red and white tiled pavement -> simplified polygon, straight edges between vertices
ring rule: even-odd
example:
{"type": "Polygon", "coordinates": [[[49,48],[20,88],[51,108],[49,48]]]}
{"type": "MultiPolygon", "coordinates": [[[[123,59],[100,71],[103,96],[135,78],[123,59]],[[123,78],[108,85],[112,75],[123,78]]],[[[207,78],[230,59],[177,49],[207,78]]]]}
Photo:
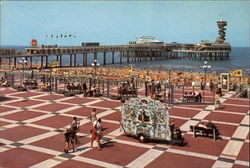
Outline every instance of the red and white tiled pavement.
{"type": "Polygon", "coordinates": [[[0,112],[1,116],[0,125],[0,168],[15,168],[38,167],[43,168],[56,167],[60,168],[73,167],[82,167],[86,168],[91,167],[121,167],[174,168],[204,168],[208,167],[219,168],[243,168],[249,167],[249,100],[247,99],[233,97],[231,93],[226,93],[222,99],[224,109],[218,110],[214,110],[213,105],[178,105],[170,108],[170,117],[175,119],[176,126],[181,128],[184,133],[185,140],[188,141],[188,145],[183,147],[177,146],[172,146],[168,144],[149,142],[141,145],[135,138],[124,136],[118,121],[120,118],[120,101],[111,100],[106,98],[85,98],[81,95],[73,97],[65,97],[61,95],[35,91],[19,92],[9,88],[0,88],[0,95],[4,95],[5,99],[0,99],[0,112]],[[103,147],[102,151],[90,147],[90,122],[89,117],[93,107],[97,109],[97,117],[102,117],[104,129],[103,147]],[[77,116],[80,121],[80,131],[78,135],[81,144],[77,146],[77,152],[65,154],[63,151],[65,145],[63,131],[68,128],[72,120],[73,116],[77,116]],[[193,138],[188,126],[198,123],[201,120],[205,121],[212,120],[218,128],[222,137],[214,142],[212,138],[200,137],[193,138]]]}

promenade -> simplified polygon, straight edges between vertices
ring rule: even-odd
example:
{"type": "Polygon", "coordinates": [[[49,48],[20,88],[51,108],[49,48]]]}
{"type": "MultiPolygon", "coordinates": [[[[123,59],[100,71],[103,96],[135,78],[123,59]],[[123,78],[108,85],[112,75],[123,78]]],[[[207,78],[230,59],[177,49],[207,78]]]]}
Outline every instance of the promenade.
{"type": "MultiPolygon", "coordinates": [[[[109,168],[114,167],[119,167],[176,168],[207,168],[211,167],[218,168],[249,168],[249,99],[233,97],[234,92],[225,92],[221,100],[224,109],[214,110],[214,105],[186,105],[180,104],[172,107],[168,107],[171,118],[175,118],[175,125],[181,129],[185,139],[188,143],[187,146],[172,146],[168,144],[152,142],[141,144],[138,140],[131,137],[124,136],[119,124],[121,102],[103,97],[84,97],[81,95],[70,97],[66,97],[62,95],[34,90],[23,92],[18,92],[11,88],[0,88],[0,111],[1,115],[0,126],[0,168],[24,168],[29,167],[40,168],[59,167],[57,168],[78,167],[90,168],[103,167],[109,168]],[[97,118],[102,118],[104,130],[103,147],[102,151],[90,147],[90,114],[93,108],[97,108],[97,118]],[[64,154],[63,150],[65,146],[64,139],[64,132],[67,127],[68,129],[74,115],[80,122],[80,130],[78,134],[80,145],[77,146],[77,152],[64,154]],[[211,138],[198,136],[194,138],[189,127],[201,121],[207,122],[208,120],[212,120],[219,130],[221,138],[215,141],[211,138]]],[[[175,99],[181,98],[177,93],[175,99]]]]}

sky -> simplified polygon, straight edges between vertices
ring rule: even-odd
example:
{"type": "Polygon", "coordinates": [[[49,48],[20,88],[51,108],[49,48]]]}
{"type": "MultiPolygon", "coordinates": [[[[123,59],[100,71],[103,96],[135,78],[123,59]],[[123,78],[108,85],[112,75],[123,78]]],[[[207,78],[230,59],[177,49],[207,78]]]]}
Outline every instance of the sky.
{"type": "Polygon", "coordinates": [[[1,18],[1,38],[0,40],[1,46],[11,45],[20,46],[31,46],[31,39],[36,39],[39,45],[45,44],[72,45],[81,45],[82,42],[100,42],[101,45],[125,45],[141,36],[154,36],[159,40],[168,43],[172,42],[189,43],[199,43],[203,40],[215,41],[218,34],[218,28],[216,22],[222,19],[227,21],[226,40],[234,47],[249,47],[250,31],[250,1],[155,1],[151,0],[143,1],[56,1],[15,1],[1,1],[1,6],[0,10],[1,18]],[[71,37],[56,38],[56,35],[72,34],[71,37]]]}

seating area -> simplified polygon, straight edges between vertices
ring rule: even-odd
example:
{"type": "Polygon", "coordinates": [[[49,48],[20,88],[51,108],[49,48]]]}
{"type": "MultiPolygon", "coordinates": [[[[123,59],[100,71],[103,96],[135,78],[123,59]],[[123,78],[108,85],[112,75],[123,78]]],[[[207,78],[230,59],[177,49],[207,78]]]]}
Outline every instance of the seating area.
{"type": "Polygon", "coordinates": [[[198,126],[190,126],[190,128],[193,133],[193,137],[195,138],[197,134],[195,133],[199,133],[199,135],[209,137],[213,137],[213,140],[216,140],[219,134],[219,132],[217,128],[209,128],[211,127],[206,128],[198,126]]]}

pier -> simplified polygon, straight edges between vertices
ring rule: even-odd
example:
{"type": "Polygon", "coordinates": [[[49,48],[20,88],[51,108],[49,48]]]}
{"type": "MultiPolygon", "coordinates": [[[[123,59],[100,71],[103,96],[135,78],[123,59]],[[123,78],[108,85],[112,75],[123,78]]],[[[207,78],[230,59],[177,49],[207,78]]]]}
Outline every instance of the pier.
{"type": "MultiPolygon", "coordinates": [[[[92,57],[91,60],[102,60],[100,63],[104,66],[110,64],[115,64],[115,58],[118,54],[118,63],[120,64],[133,62],[148,61],[167,59],[173,59],[188,58],[191,60],[228,60],[230,56],[231,49],[231,45],[225,42],[226,31],[227,22],[222,20],[216,22],[219,29],[218,34],[219,34],[215,42],[203,41],[197,44],[187,44],[172,42],[174,43],[166,43],[158,41],[150,41],[142,42],[144,41],[137,42],[133,41],[126,45],[99,45],[99,43],[84,43],[80,46],[61,46],[53,45],[45,46],[47,45],[36,46],[37,42],[32,40],[32,44],[35,43],[34,47],[28,48],[25,49],[25,52],[20,52],[15,49],[11,49],[3,48],[0,49],[0,66],[4,61],[5,65],[6,63],[11,67],[17,68],[17,62],[23,57],[25,58],[30,68],[33,68],[34,61],[33,57],[39,57],[40,68],[48,68],[50,63],[49,62],[49,57],[55,57],[54,61],[58,62],[59,66],[57,67],[63,67],[67,66],[63,64],[62,56],[65,55],[68,57],[69,63],[68,67],[82,67],[89,66],[88,60],[90,56],[90,52],[92,57]],[[82,62],[77,61],[77,57],[82,56],[82,62]],[[102,57],[101,59],[96,57],[100,56],[100,52],[102,57]],[[107,57],[111,57],[109,60],[107,57]]],[[[150,36],[144,36],[147,37],[152,37],[150,36]]]]}
{"type": "Polygon", "coordinates": [[[38,56],[40,59],[40,67],[45,68],[49,67],[49,57],[54,56],[56,61],[59,62],[59,67],[64,67],[62,57],[62,55],[67,55],[69,58],[69,67],[88,66],[89,53],[93,53],[93,59],[97,59],[98,53],[102,53],[102,60],[101,64],[104,65],[111,64],[115,64],[115,53],[118,53],[119,58],[119,64],[126,63],[153,60],[169,59],[188,58],[192,60],[222,60],[229,59],[229,55],[231,51],[231,47],[230,44],[189,44],[163,43],[165,44],[149,45],[136,44],[109,46],[72,46],[68,47],[50,46],[35,47],[31,48],[25,48],[26,52],[19,52],[14,49],[0,49],[0,65],[3,62],[7,63],[11,66],[16,67],[19,59],[23,56],[27,61],[32,69],[34,63],[33,58],[38,56]],[[82,55],[82,62],[80,63],[76,61],[79,54],[82,55]],[[109,56],[111,61],[107,63],[107,57],[109,56]],[[127,57],[125,63],[123,57],[127,57]]]}

